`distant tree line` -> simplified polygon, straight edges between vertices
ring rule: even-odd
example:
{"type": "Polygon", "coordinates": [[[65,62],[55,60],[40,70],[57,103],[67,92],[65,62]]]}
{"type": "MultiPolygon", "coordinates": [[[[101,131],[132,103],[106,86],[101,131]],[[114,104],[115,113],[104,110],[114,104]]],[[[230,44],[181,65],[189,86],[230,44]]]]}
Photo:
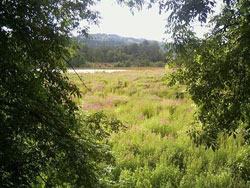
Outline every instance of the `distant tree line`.
{"type": "Polygon", "coordinates": [[[164,51],[156,41],[152,42],[146,40],[139,44],[133,43],[127,45],[119,46],[104,46],[90,47],[83,44],[80,44],[77,50],[75,50],[75,54],[72,59],[71,64],[75,67],[91,67],[93,63],[112,63],[115,67],[146,66],[156,66],[160,67],[165,65],[165,58],[166,54],[164,51]]]}

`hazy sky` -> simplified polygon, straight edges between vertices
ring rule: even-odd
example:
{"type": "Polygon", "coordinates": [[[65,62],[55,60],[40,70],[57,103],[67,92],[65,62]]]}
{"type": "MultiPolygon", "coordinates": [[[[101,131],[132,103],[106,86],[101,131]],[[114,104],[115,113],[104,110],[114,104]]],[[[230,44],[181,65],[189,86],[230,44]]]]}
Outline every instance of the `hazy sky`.
{"type": "MultiPolygon", "coordinates": [[[[115,34],[126,37],[143,38],[151,40],[156,40],[161,41],[165,38],[169,38],[165,33],[164,35],[167,15],[166,13],[159,14],[159,10],[157,5],[150,9],[145,9],[141,11],[136,11],[133,16],[128,7],[118,5],[115,0],[103,0],[96,5],[95,9],[100,12],[101,19],[100,20],[99,26],[91,25],[89,30],[91,34],[96,33],[100,33],[115,34]]],[[[197,25],[196,31],[200,37],[207,30],[198,26],[197,25]]]]}
{"type": "Polygon", "coordinates": [[[90,33],[100,33],[117,34],[121,36],[128,37],[142,38],[161,41],[164,37],[165,27],[165,21],[166,15],[158,15],[158,7],[154,7],[148,10],[148,8],[140,12],[136,11],[133,16],[128,7],[119,5],[113,0],[103,0],[97,4],[95,9],[99,11],[102,18],[100,21],[99,26],[90,26],[90,33]]]}

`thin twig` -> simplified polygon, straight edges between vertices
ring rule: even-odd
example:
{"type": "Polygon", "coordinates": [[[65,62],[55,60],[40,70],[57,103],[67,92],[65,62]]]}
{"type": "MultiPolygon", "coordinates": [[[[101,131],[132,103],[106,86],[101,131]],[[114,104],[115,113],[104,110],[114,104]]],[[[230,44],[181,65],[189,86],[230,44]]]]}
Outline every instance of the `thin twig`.
{"type": "Polygon", "coordinates": [[[68,60],[64,58],[64,59],[66,62],[73,70],[78,77],[80,81],[81,81],[83,85],[87,90],[91,91],[92,90],[88,88],[86,84],[85,84],[81,78],[72,65],[68,60]]]}

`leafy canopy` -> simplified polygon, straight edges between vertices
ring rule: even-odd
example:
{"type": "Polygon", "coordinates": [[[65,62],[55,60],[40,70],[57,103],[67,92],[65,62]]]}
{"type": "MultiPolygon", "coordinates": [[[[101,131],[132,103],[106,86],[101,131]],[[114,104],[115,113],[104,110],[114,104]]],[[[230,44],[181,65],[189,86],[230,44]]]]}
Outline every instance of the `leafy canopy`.
{"type": "Polygon", "coordinates": [[[188,86],[189,91],[194,101],[199,106],[198,118],[202,125],[202,130],[198,131],[197,130],[191,133],[197,143],[205,143],[209,146],[216,146],[215,140],[220,132],[232,134],[240,133],[244,135],[247,143],[249,142],[250,130],[250,108],[249,104],[250,100],[250,27],[250,5],[249,1],[241,1],[237,2],[232,2],[227,4],[219,15],[215,16],[212,21],[214,25],[212,32],[207,35],[205,39],[201,40],[197,40],[184,44],[179,54],[179,59],[184,59],[183,68],[177,74],[188,86]],[[192,52],[190,56],[190,51],[192,52]]]}
{"type": "Polygon", "coordinates": [[[145,4],[150,8],[154,3],[158,3],[160,11],[169,11],[170,16],[168,18],[167,29],[172,35],[172,42],[170,47],[172,54],[169,58],[172,62],[182,66],[172,76],[172,83],[181,82],[187,84],[187,89],[198,108],[197,117],[202,129],[196,129],[190,133],[197,143],[204,143],[208,146],[216,147],[216,139],[219,133],[237,134],[239,132],[245,136],[246,142],[249,142],[250,134],[250,95],[250,22],[250,2],[247,0],[224,0],[224,7],[220,14],[213,17],[210,23],[212,30],[202,39],[197,38],[192,26],[195,23],[207,24],[209,16],[213,13],[213,9],[217,2],[213,0],[153,0],[148,1],[144,0],[119,0],[120,3],[124,3],[132,8],[136,7],[140,9],[145,4]]]}
{"type": "MultiPolygon", "coordinates": [[[[99,179],[104,173],[105,165],[111,158],[107,147],[93,134],[93,124],[91,130],[87,120],[81,118],[77,107],[71,98],[80,96],[79,90],[69,82],[67,76],[61,72],[66,70],[65,61],[69,55],[68,50],[70,31],[78,27],[79,21],[83,19],[91,23],[96,23],[99,14],[90,10],[95,1],[90,0],[67,1],[63,0],[3,0],[0,4],[0,82],[0,167],[0,181],[2,187],[36,187],[40,185],[46,187],[66,186],[75,187],[98,187],[100,183],[99,179]]],[[[106,135],[108,129],[97,127],[99,134],[106,135]]],[[[94,121],[94,125],[99,125],[99,121],[94,121]]],[[[86,33],[88,28],[84,28],[82,32],[86,33]]],[[[99,119],[104,118],[99,114],[99,119]]]]}

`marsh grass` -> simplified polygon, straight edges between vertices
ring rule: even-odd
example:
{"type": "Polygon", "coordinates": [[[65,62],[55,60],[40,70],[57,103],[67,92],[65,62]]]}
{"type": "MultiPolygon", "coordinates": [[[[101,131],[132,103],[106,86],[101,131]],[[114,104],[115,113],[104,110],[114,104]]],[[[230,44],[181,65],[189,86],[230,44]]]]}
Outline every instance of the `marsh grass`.
{"type": "Polygon", "coordinates": [[[109,142],[112,147],[112,152],[116,160],[115,165],[107,178],[110,187],[139,188],[163,188],[167,187],[204,188],[222,188],[226,187],[237,188],[239,187],[244,188],[250,187],[250,168],[249,159],[250,157],[249,146],[243,145],[243,137],[239,134],[235,140],[232,136],[222,135],[218,138],[219,149],[215,151],[209,149],[205,149],[204,146],[195,146],[187,134],[187,131],[193,128],[193,116],[196,110],[195,106],[189,96],[185,91],[185,86],[168,87],[164,78],[165,73],[164,69],[136,69],[125,72],[81,74],[82,78],[91,89],[91,93],[85,89],[74,74],[69,75],[72,82],[78,85],[83,94],[83,98],[75,100],[84,110],[90,112],[103,111],[109,116],[121,120],[127,128],[111,136],[109,142]]]}

